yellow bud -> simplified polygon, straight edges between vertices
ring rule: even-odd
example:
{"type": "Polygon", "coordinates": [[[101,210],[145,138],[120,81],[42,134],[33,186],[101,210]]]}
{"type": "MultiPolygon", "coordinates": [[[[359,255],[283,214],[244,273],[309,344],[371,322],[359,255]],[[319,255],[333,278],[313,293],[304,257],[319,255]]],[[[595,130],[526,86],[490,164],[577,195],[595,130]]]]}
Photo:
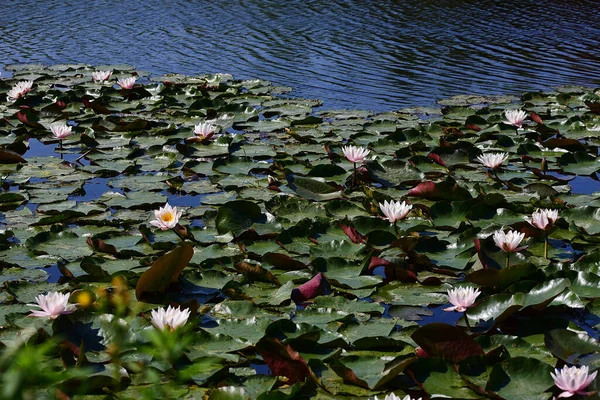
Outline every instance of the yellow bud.
{"type": "Polygon", "coordinates": [[[71,297],[71,302],[78,304],[79,307],[84,309],[89,307],[95,302],[96,298],[93,292],[89,290],[81,290],[75,292],[71,297]]]}

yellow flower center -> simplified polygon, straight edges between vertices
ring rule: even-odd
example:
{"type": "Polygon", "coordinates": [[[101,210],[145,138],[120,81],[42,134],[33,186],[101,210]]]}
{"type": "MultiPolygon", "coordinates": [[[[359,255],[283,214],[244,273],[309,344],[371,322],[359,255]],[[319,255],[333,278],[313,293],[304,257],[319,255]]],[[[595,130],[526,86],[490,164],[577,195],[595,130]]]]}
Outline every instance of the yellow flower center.
{"type": "Polygon", "coordinates": [[[167,212],[162,215],[162,220],[165,222],[170,222],[174,220],[174,214],[171,212],[167,212]]]}

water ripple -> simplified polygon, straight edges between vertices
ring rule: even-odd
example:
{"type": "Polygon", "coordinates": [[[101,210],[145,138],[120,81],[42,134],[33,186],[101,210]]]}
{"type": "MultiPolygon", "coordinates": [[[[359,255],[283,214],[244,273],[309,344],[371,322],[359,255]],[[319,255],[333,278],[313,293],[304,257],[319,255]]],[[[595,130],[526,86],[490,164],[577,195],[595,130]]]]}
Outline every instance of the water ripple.
{"type": "Polygon", "coordinates": [[[359,108],[386,111],[414,105],[432,105],[436,99],[458,94],[512,94],[570,84],[600,86],[600,51],[596,42],[600,36],[600,15],[595,0],[572,2],[559,1],[515,0],[467,0],[459,2],[439,0],[339,0],[327,3],[315,0],[234,0],[226,3],[213,0],[176,0],[168,3],[158,0],[132,0],[122,4],[108,0],[40,2],[36,0],[5,0],[8,5],[28,12],[0,14],[0,47],[5,63],[24,62],[59,63],[70,62],[96,64],[127,63],[157,75],[172,72],[190,74],[229,72],[240,78],[261,77],[277,84],[293,86],[296,96],[323,99],[327,108],[359,108]]]}

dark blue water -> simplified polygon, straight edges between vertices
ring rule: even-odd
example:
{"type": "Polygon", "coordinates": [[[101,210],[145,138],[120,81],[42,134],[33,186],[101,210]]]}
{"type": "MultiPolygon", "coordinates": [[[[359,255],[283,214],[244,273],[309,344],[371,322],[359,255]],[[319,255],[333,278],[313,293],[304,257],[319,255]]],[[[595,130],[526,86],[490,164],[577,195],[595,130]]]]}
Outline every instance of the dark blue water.
{"type": "Polygon", "coordinates": [[[388,111],[410,106],[434,105],[435,100],[461,94],[512,94],[564,85],[600,86],[600,52],[600,14],[597,1],[477,0],[318,1],[314,0],[235,0],[226,2],[206,0],[132,0],[125,2],[106,0],[18,0],[3,0],[0,16],[0,63],[73,63],[104,64],[127,63],[154,74],[170,73],[197,74],[228,72],[239,78],[261,78],[293,87],[295,96],[323,99],[327,108],[353,108],[388,111]]]}

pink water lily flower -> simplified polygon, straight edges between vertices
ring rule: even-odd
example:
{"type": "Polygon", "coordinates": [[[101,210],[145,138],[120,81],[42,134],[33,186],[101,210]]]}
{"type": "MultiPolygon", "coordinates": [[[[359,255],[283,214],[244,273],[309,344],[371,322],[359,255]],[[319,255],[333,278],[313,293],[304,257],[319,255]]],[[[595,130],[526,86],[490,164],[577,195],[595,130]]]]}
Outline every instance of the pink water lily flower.
{"type": "Polygon", "coordinates": [[[531,217],[524,217],[525,220],[535,227],[542,230],[546,230],[552,227],[558,218],[558,210],[541,209],[537,209],[532,215],[531,217]]]}
{"type": "Polygon", "coordinates": [[[94,81],[99,82],[103,82],[108,80],[112,75],[113,71],[108,70],[110,71],[96,71],[92,73],[92,77],[94,81]]]}
{"type": "Polygon", "coordinates": [[[343,154],[350,162],[357,163],[363,162],[366,157],[371,151],[367,149],[350,145],[342,147],[343,154]]]}
{"type": "Polygon", "coordinates": [[[76,306],[68,303],[69,298],[69,294],[64,294],[54,291],[47,294],[38,295],[35,299],[38,304],[27,304],[30,306],[34,306],[42,308],[42,310],[33,310],[29,316],[35,317],[55,319],[60,315],[65,314],[71,314],[76,310],[76,306]]]}
{"type": "Polygon", "coordinates": [[[506,234],[503,230],[498,230],[493,234],[493,239],[496,245],[505,252],[509,253],[512,252],[517,252],[526,248],[526,246],[519,247],[519,245],[524,238],[525,234],[510,230],[506,234]]]}
{"type": "Polygon", "coordinates": [[[14,100],[24,96],[32,90],[33,85],[33,81],[29,80],[30,81],[21,81],[15,84],[7,93],[8,98],[14,100]]]}
{"type": "Polygon", "coordinates": [[[467,308],[472,306],[475,303],[476,299],[481,293],[478,289],[474,289],[473,287],[461,287],[457,288],[449,289],[448,292],[449,302],[453,305],[452,307],[444,308],[444,311],[451,311],[464,312],[467,308]]]}
{"type": "Polygon", "coordinates": [[[574,366],[570,367],[565,366],[561,369],[555,369],[554,373],[550,372],[556,386],[563,391],[558,397],[570,397],[576,394],[587,396],[594,394],[596,392],[585,392],[584,390],[590,385],[597,375],[597,370],[590,375],[588,366],[584,366],[578,367],[574,366]]]}
{"type": "Polygon", "coordinates": [[[504,123],[512,125],[518,128],[522,127],[522,122],[526,119],[527,115],[525,111],[521,110],[506,110],[505,115],[507,119],[507,121],[503,121],[504,123]]]}
{"type": "Polygon", "coordinates": [[[127,78],[122,78],[117,80],[117,84],[123,88],[124,89],[132,89],[137,79],[136,77],[129,77],[127,78]]]}
{"type": "Polygon", "coordinates": [[[486,167],[489,168],[494,169],[502,165],[509,157],[509,153],[487,153],[477,157],[477,160],[486,167]]]}
{"type": "MultiPolygon", "coordinates": [[[[395,393],[391,393],[387,395],[386,395],[384,399],[385,400],[413,400],[410,395],[406,395],[405,397],[401,399],[401,397],[394,394],[395,393]]],[[[379,400],[377,396],[376,397],[375,395],[374,400],[379,400]]],[[[421,400],[421,398],[417,398],[419,399],[414,399],[417,400],[421,400]]]]}
{"type": "Polygon", "coordinates": [[[72,135],[72,127],[63,122],[56,122],[51,124],[50,123],[49,129],[50,127],[50,130],[56,138],[61,140],[71,135],[72,135]]]}
{"type": "Polygon", "coordinates": [[[208,139],[213,136],[214,133],[216,129],[216,126],[206,122],[205,122],[195,125],[194,130],[194,134],[201,139],[205,140],[208,139]]]}
{"type": "Polygon", "coordinates": [[[182,214],[182,211],[178,211],[176,207],[171,207],[167,202],[164,207],[160,207],[159,210],[154,211],[156,220],[149,221],[151,225],[158,227],[162,230],[166,230],[171,229],[177,226],[179,220],[182,214]]]}
{"type": "Polygon", "coordinates": [[[384,203],[379,203],[379,207],[390,223],[394,223],[405,218],[413,206],[408,204],[404,200],[403,202],[395,201],[384,201],[384,203]]]}
{"type": "Polygon", "coordinates": [[[185,325],[190,315],[190,309],[181,310],[180,307],[176,308],[169,306],[167,309],[163,308],[159,308],[158,310],[152,310],[151,315],[151,322],[157,329],[162,330],[168,327],[170,330],[174,330],[180,327],[185,325]]]}

